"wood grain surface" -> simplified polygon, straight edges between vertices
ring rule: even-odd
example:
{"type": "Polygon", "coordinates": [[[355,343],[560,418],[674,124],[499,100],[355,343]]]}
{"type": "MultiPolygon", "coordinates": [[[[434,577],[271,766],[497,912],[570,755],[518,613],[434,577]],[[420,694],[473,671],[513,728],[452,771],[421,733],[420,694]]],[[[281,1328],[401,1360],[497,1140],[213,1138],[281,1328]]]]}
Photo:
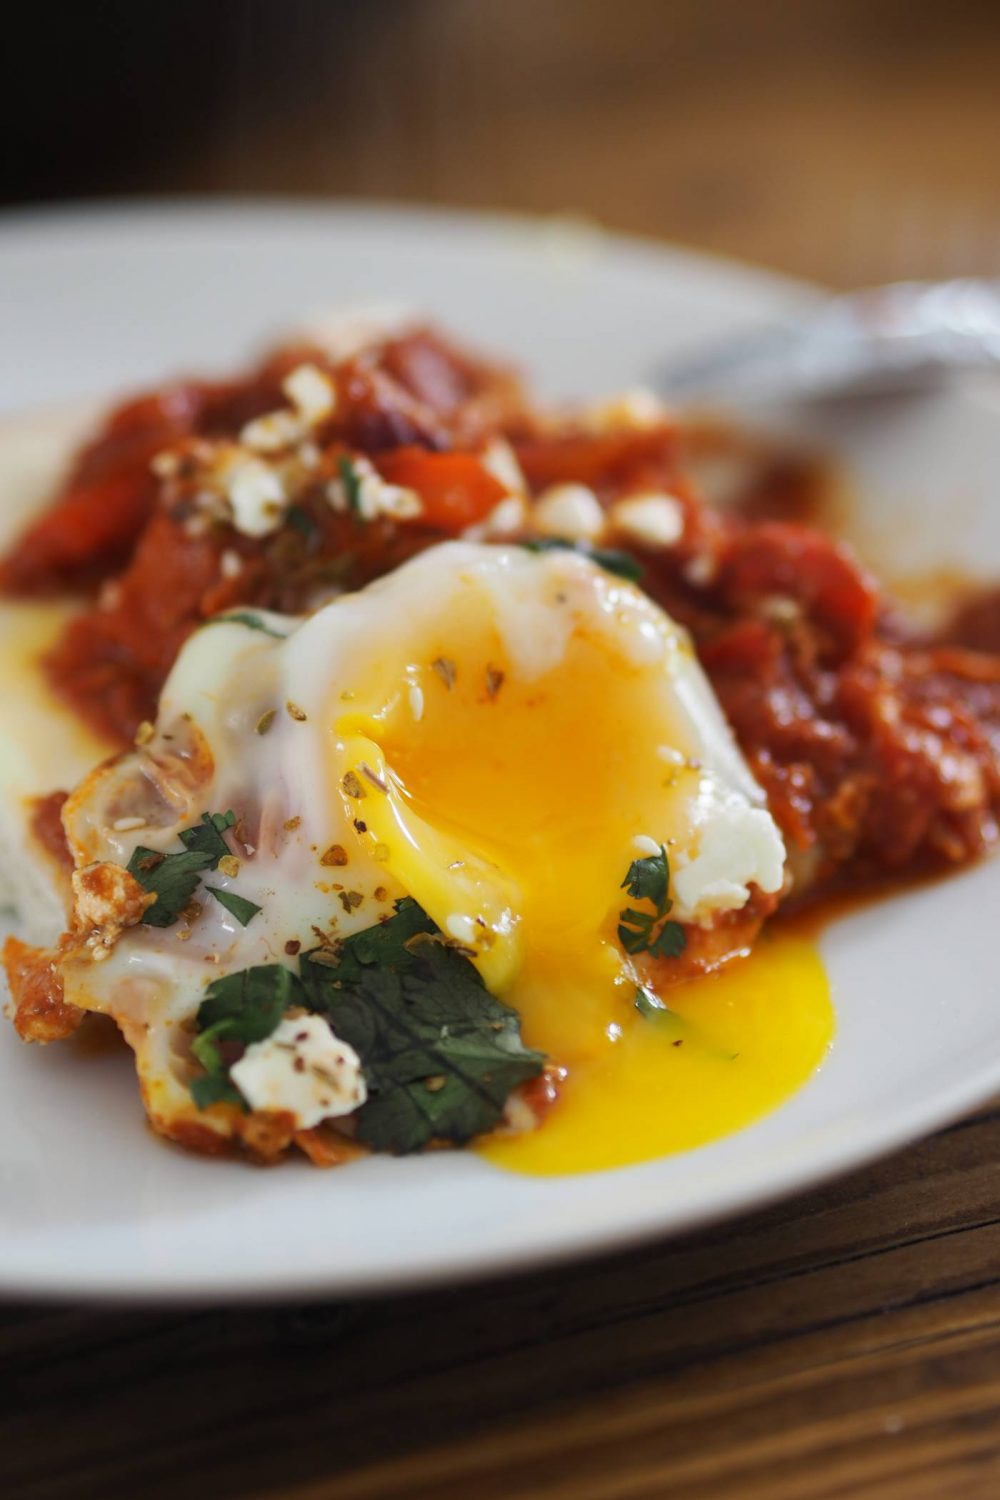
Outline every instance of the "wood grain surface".
{"type": "Polygon", "coordinates": [[[501,1282],[387,1300],[307,1307],[148,1313],[18,1307],[0,1317],[0,1492],[5,1500],[176,1500],[176,1496],[228,1500],[627,1500],[841,1500],[993,1500],[1000,1492],[1000,1117],[999,1106],[822,1191],[702,1234],[620,1256],[501,1282]]]}

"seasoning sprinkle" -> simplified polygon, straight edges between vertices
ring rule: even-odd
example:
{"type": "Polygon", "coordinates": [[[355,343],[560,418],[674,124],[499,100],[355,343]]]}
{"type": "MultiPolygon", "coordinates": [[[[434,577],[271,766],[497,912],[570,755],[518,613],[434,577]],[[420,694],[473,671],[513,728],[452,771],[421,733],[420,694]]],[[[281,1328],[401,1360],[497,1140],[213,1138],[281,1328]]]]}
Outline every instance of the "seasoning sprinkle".
{"type": "Polygon", "coordinates": [[[431,664],[432,668],[449,690],[453,687],[457,676],[457,670],[455,662],[449,658],[438,656],[431,664]]]}
{"type": "Polygon", "coordinates": [[[438,1092],[444,1088],[447,1081],[444,1075],[433,1075],[424,1080],[425,1088],[430,1092],[434,1093],[438,1092]]]}
{"type": "Polygon", "coordinates": [[[283,825],[283,830],[290,832],[296,830],[301,824],[301,817],[295,816],[286,820],[283,825]]]}
{"type": "Polygon", "coordinates": [[[338,897],[344,909],[348,914],[354,909],[360,906],[364,899],[362,893],[357,891],[341,891],[338,897]]]}
{"type": "Polygon", "coordinates": [[[388,787],[385,781],[366,763],[361,763],[359,768],[368,781],[378,789],[384,793],[388,793],[388,787]]]}
{"type": "Polygon", "coordinates": [[[341,779],[341,785],[346,795],[356,800],[364,798],[366,794],[355,771],[349,769],[341,779]]]}
{"type": "Polygon", "coordinates": [[[320,863],[325,866],[345,866],[348,862],[348,856],[346,850],[340,844],[332,844],[321,856],[320,863]]]}
{"type": "Polygon", "coordinates": [[[255,726],[255,732],[259,735],[263,735],[267,733],[272,726],[276,716],[276,710],[272,708],[265,711],[258,720],[255,726]]]}
{"type": "Polygon", "coordinates": [[[139,725],[136,731],[134,742],[137,748],[141,748],[151,741],[155,732],[155,727],[150,721],[144,720],[139,725]]]}
{"type": "Polygon", "coordinates": [[[307,714],[303,709],[288,699],[285,706],[287,712],[292,719],[299,722],[305,722],[307,719],[307,714]]]}
{"type": "Polygon", "coordinates": [[[486,690],[490,701],[494,700],[502,687],[506,673],[502,670],[488,665],[486,671],[486,690]]]}
{"type": "Polygon", "coordinates": [[[240,866],[240,861],[235,855],[226,855],[219,859],[217,868],[221,874],[232,878],[239,874],[240,866]]]}

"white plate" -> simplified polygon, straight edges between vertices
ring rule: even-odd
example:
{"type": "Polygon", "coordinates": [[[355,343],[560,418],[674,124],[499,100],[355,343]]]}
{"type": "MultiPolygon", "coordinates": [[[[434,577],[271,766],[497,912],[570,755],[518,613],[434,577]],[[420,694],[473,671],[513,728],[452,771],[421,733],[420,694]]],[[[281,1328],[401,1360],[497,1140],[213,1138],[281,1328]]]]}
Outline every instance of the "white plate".
{"type": "MultiPolygon", "coordinates": [[[[691,1153],[608,1173],[545,1180],[508,1175],[465,1153],[371,1160],[336,1173],[318,1172],[297,1161],[270,1171],[184,1156],[143,1129],[133,1073],[125,1055],[89,1055],[72,1045],[30,1050],[0,1031],[0,1291],[151,1299],[274,1296],[374,1291],[515,1268],[669,1233],[740,1211],[858,1164],[952,1118],[1000,1088],[1000,1028],[991,913],[1000,910],[1000,864],[991,863],[935,886],[868,908],[831,928],[822,944],[839,1008],[838,1040],[824,1069],[781,1111],[728,1139],[691,1153]]],[[[664,354],[729,328],[760,322],[811,294],[800,287],[726,263],[543,223],[384,210],[256,205],[14,215],[0,222],[0,319],[5,334],[0,410],[114,392],[178,369],[226,369],[269,337],[318,310],[358,298],[399,300],[428,309],[465,337],[520,358],[550,393],[601,393],[639,381],[664,354]]],[[[1000,506],[989,505],[1000,468],[1000,428],[991,391],[812,419],[871,488],[877,515],[917,517],[904,528],[908,560],[1000,569],[1000,506]]]]}

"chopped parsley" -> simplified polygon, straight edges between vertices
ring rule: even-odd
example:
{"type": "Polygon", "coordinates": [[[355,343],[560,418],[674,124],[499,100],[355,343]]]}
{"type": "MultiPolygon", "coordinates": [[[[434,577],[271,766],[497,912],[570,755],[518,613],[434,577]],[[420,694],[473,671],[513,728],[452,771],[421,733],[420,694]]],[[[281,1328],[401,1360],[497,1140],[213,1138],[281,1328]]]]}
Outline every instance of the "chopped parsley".
{"type": "Polygon", "coordinates": [[[361,478],[351,458],[346,455],[341,455],[338,460],[338,470],[348,509],[357,520],[364,520],[361,495],[362,483],[361,478]]]}
{"type": "Polygon", "coordinates": [[[261,906],[232,892],[211,885],[204,888],[245,928],[251,919],[261,910],[261,906]]]}
{"type": "Polygon", "coordinates": [[[489,994],[475,965],[447,943],[425,912],[409,897],[396,904],[394,917],[346,941],[336,966],[316,961],[316,953],[303,955],[301,970],[315,1009],[328,1015],[337,1034],[357,1050],[365,1073],[369,1098],[357,1115],[357,1137],[375,1149],[401,1154],[418,1151],[435,1139],[461,1143],[496,1127],[508,1096],[517,1085],[542,1072],[544,1055],[523,1046],[518,1013],[489,994]]]}
{"type": "Polygon", "coordinates": [[[204,622],[203,628],[218,624],[233,623],[240,624],[278,640],[286,639],[285,633],[275,630],[268,625],[257,615],[249,611],[238,611],[217,615],[204,622]]]}
{"type": "Polygon", "coordinates": [[[665,848],[661,845],[658,853],[632,862],[622,886],[633,899],[649,902],[654,908],[653,912],[629,907],[620,912],[618,939],[628,954],[647,952],[656,957],[670,958],[680,956],[686,945],[686,936],[683,926],[675,920],[666,920],[673,904],[669,897],[669,863],[665,848]]]}
{"type": "Polygon", "coordinates": [[[560,537],[538,537],[521,540],[518,545],[527,550],[537,553],[562,550],[574,551],[588,558],[606,571],[635,583],[640,582],[644,574],[644,566],[631,554],[622,550],[594,548],[584,543],[560,537]]]}
{"type": "MultiPolygon", "coordinates": [[[[141,846],[135,849],[126,869],[145,890],[154,894],[157,899],[146,911],[141,920],[146,925],[161,928],[173,926],[194,897],[204,873],[216,869],[220,861],[231,853],[222,834],[236,823],[235,815],[231,810],[224,813],[204,813],[200,823],[180,833],[179,838],[184,847],[182,852],[167,854],[141,846]]],[[[231,905],[230,910],[239,917],[231,905]]]]}
{"type": "Polygon", "coordinates": [[[496,1127],[512,1088],[543,1071],[545,1056],[523,1046],[517,1013],[490,995],[474,965],[448,942],[415,900],[398,900],[392,917],[343,941],[336,949],[316,949],[299,956],[299,975],[280,965],[259,966],[211,984],[197,1015],[198,1034],[191,1049],[206,1073],[192,1082],[190,1091],[199,1107],[221,1100],[240,1101],[227,1073],[238,1048],[270,1035],[290,1005],[325,1015],[338,1036],[358,1051],[369,1093],[356,1118],[357,1137],[374,1149],[401,1154],[418,1151],[437,1139],[461,1144],[496,1127]]]}

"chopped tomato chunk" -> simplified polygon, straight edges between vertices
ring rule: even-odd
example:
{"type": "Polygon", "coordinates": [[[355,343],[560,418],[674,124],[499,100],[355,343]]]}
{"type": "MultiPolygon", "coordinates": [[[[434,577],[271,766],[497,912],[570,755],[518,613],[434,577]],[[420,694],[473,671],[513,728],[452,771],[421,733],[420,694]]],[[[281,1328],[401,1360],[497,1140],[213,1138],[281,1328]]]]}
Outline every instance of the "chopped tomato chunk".
{"type": "Polygon", "coordinates": [[[383,477],[391,483],[417,491],[423,502],[423,523],[449,531],[457,531],[484,518],[508,491],[485,467],[480,458],[472,454],[431,452],[415,446],[401,448],[379,456],[378,467],[383,477]]]}

